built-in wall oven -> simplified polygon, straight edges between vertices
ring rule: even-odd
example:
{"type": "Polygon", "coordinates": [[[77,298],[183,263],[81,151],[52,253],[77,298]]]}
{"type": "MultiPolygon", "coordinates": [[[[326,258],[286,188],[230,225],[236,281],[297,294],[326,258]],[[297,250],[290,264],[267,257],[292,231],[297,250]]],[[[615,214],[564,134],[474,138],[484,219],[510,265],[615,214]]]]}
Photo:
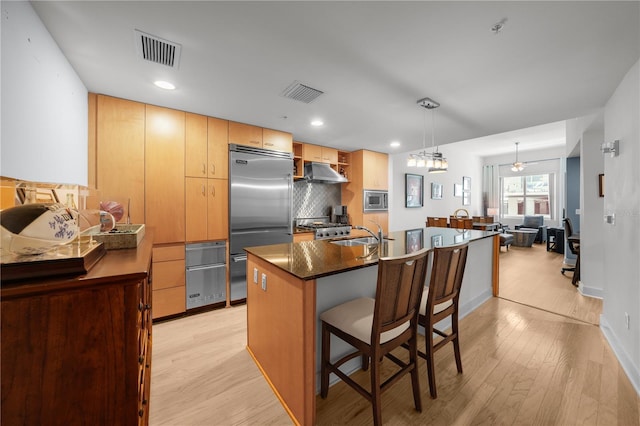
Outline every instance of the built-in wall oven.
{"type": "Polygon", "coordinates": [[[220,302],[226,302],[226,246],[225,241],[215,241],[206,243],[188,244],[186,247],[186,309],[196,308],[220,302]]]}

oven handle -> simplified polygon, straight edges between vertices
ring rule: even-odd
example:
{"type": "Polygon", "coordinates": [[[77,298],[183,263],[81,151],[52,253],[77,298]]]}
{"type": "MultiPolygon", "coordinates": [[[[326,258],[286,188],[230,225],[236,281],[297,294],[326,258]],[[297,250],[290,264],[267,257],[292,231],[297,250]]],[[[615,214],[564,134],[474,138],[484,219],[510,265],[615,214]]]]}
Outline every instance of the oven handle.
{"type": "Polygon", "coordinates": [[[234,256],[231,258],[232,262],[236,263],[238,262],[247,261],[247,255],[237,255],[239,256],[234,256]]]}

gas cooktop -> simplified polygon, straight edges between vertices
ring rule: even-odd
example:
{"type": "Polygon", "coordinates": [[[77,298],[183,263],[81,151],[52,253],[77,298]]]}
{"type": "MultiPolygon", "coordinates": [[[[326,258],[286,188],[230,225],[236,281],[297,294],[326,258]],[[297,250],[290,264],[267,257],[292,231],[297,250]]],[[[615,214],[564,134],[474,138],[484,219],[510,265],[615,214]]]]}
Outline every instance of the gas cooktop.
{"type": "Polygon", "coordinates": [[[315,231],[315,239],[325,239],[349,236],[351,231],[351,226],[347,224],[329,222],[329,217],[318,217],[314,218],[298,218],[295,220],[297,228],[309,229],[315,231]]]}

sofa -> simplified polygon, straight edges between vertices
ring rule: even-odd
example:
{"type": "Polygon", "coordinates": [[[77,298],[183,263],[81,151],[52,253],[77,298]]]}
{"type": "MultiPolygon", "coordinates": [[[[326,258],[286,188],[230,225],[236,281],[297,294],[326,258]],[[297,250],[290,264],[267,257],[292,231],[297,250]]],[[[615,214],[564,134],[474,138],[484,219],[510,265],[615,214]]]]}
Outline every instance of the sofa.
{"type": "Polygon", "coordinates": [[[537,230],[538,232],[534,241],[534,242],[539,243],[543,243],[547,241],[547,226],[543,224],[545,218],[541,215],[525,215],[522,225],[516,225],[515,228],[517,230],[521,229],[524,230],[537,230]]]}

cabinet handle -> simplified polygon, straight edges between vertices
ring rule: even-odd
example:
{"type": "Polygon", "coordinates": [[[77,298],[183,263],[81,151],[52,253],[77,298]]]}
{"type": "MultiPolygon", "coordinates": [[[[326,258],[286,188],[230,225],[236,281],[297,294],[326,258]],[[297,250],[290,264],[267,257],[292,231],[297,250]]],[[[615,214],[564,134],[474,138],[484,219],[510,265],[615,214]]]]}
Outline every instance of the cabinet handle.
{"type": "Polygon", "coordinates": [[[206,163],[202,163],[202,171],[203,175],[206,175],[206,163]]]}
{"type": "Polygon", "coordinates": [[[265,142],[264,141],[264,145],[269,146],[274,146],[274,145],[273,143],[265,142]]]}
{"type": "Polygon", "coordinates": [[[139,410],[138,415],[139,413],[139,417],[143,417],[144,415],[144,410],[140,409],[142,410],[139,410]]]}
{"type": "Polygon", "coordinates": [[[201,186],[201,191],[203,196],[206,196],[206,188],[204,184],[202,185],[201,186]]]}
{"type": "Polygon", "coordinates": [[[212,163],[211,166],[211,175],[215,175],[216,171],[215,170],[215,164],[212,163]]]}
{"type": "Polygon", "coordinates": [[[145,357],[141,356],[139,358],[139,364],[143,364],[144,362],[144,358],[145,357]]]}
{"type": "Polygon", "coordinates": [[[211,188],[211,194],[214,198],[216,194],[215,193],[215,186],[212,185],[211,188]]]}

